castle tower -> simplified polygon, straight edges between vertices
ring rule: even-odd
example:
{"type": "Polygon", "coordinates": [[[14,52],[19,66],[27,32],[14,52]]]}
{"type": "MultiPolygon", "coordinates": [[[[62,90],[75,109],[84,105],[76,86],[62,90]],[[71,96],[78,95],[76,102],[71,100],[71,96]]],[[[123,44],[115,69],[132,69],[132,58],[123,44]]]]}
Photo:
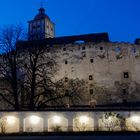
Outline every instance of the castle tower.
{"type": "Polygon", "coordinates": [[[28,22],[29,25],[28,30],[28,34],[29,40],[37,40],[49,38],[53,38],[55,35],[55,24],[52,22],[47,14],[45,14],[45,9],[41,6],[40,10],[39,8],[39,13],[35,16],[33,20],[29,21],[28,22]]]}

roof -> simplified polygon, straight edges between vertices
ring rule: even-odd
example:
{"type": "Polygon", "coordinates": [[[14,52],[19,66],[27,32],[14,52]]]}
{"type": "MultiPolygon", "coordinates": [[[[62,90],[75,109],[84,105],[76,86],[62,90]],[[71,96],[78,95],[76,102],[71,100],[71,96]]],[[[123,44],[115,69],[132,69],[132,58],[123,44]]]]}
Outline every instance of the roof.
{"type": "Polygon", "coordinates": [[[38,46],[46,44],[47,45],[58,45],[76,43],[78,41],[84,41],[85,43],[90,42],[98,43],[103,42],[110,42],[109,40],[108,33],[99,33],[97,34],[88,34],[82,35],[70,36],[58,37],[52,38],[48,38],[40,40],[34,40],[22,41],[18,42],[20,50],[25,49],[25,48],[31,46],[29,45],[34,46],[38,46]]]}
{"type": "Polygon", "coordinates": [[[45,9],[41,7],[39,10],[39,12],[34,18],[34,20],[38,20],[42,19],[47,18],[50,20],[49,16],[46,14],[45,13],[45,9]]]}

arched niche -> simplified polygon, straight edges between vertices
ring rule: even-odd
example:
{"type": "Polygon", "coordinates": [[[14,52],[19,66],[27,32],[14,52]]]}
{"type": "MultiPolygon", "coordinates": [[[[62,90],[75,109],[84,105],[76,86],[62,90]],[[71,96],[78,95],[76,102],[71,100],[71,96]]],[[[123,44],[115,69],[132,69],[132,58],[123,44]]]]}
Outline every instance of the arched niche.
{"type": "Polygon", "coordinates": [[[126,126],[127,127],[125,127],[127,131],[140,131],[140,112],[139,114],[137,113],[135,114],[134,114],[131,116],[127,118],[126,119],[126,124],[125,122],[126,126]]]}
{"type": "Polygon", "coordinates": [[[81,114],[82,113],[78,114],[74,117],[73,122],[73,131],[93,131],[94,129],[94,123],[93,118],[89,115],[91,114],[87,114],[83,113],[81,114]]]}
{"type": "Polygon", "coordinates": [[[100,131],[121,131],[122,116],[118,113],[114,112],[104,112],[104,114],[103,112],[99,118],[98,123],[99,132],[100,131]]]}
{"type": "Polygon", "coordinates": [[[16,115],[6,115],[0,118],[0,132],[3,133],[15,133],[20,131],[19,122],[20,124],[19,119],[16,115]]]}
{"type": "Polygon", "coordinates": [[[43,132],[43,118],[37,115],[29,115],[31,116],[27,116],[24,120],[24,132],[43,132]]]}
{"type": "Polygon", "coordinates": [[[55,114],[56,115],[52,115],[49,119],[48,117],[48,131],[51,132],[56,132],[67,131],[68,129],[68,121],[64,116],[55,114]]]}

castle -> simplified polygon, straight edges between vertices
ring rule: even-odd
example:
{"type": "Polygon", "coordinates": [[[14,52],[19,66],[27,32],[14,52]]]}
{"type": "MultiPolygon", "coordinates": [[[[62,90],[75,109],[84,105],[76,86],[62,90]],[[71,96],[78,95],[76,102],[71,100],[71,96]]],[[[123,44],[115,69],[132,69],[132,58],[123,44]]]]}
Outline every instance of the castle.
{"type": "Polygon", "coordinates": [[[97,104],[107,104],[129,102],[135,102],[140,101],[140,95],[139,97],[140,89],[140,81],[139,72],[140,68],[139,64],[140,56],[140,49],[138,44],[124,43],[112,42],[110,41],[107,33],[94,34],[74,36],[63,37],[59,37],[55,38],[55,30],[54,24],[46,14],[44,8],[39,8],[39,14],[35,16],[34,20],[29,21],[29,40],[44,39],[44,43],[53,44],[53,48],[49,47],[49,52],[53,56],[54,47],[57,51],[56,52],[60,57],[56,60],[60,68],[58,72],[55,76],[56,81],[64,77],[67,81],[67,79],[84,79],[86,82],[86,105],[93,98],[97,100],[97,104]]]}
{"type": "MultiPolygon", "coordinates": [[[[41,62],[42,61],[47,62],[48,56],[53,58],[57,65],[57,69],[54,73],[51,69],[51,74],[53,73],[52,79],[51,80],[55,83],[63,81],[64,85],[60,84],[64,89],[59,89],[60,95],[63,94],[69,96],[67,97],[77,94],[78,98],[74,97],[76,101],[75,101],[74,105],[90,105],[91,102],[94,101],[96,105],[109,105],[116,104],[139,103],[140,99],[139,92],[140,94],[140,82],[139,71],[140,67],[139,64],[140,56],[139,39],[136,40],[135,44],[120,42],[112,42],[110,41],[107,33],[90,34],[84,35],[71,36],[59,37],[55,37],[55,24],[51,20],[45,12],[45,8],[41,7],[38,14],[34,18],[34,19],[28,22],[29,26],[28,31],[28,41],[22,41],[19,43],[20,48],[19,50],[18,59],[23,59],[24,67],[26,67],[23,73],[26,72],[26,73],[23,79],[26,80],[26,83],[32,79],[28,79],[29,75],[29,71],[27,70],[27,66],[29,62],[30,56],[32,52],[27,55],[26,47],[31,48],[30,45],[39,47],[43,45],[45,48],[45,54],[39,58],[41,62]],[[67,93],[70,91],[72,93],[67,93]]],[[[18,96],[22,96],[21,100],[23,100],[23,102],[27,102],[28,95],[25,99],[23,91],[22,89],[18,96]]],[[[34,90],[35,86],[31,91],[34,96],[37,92],[43,90],[40,88],[34,90]]],[[[74,104],[68,99],[64,99],[64,104],[74,104]]],[[[45,68],[41,73],[46,77],[45,72],[45,68]]],[[[46,98],[43,95],[38,102],[44,98],[46,98]]],[[[45,77],[43,80],[46,82],[45,77]]],[[[38,79],[43,77],[39,77],[38,79]]]]}
{"type": "MultiPolygon", "coordinates": [[[[28,57],[28,49],[34,49],[34,45],[38,47],[45,46],[45,54],[39,58],[45,63],[50,55],[56,61],[58,68],[56,73],[54,73],[53,79],[54,83],[63,79],[66,87],[68,83],[72,78],[76,81],[72,85],[74,89],[74,95],[76,92],[75,86],[78,90],[78,94],[84,98],[83,102],[77,102],[78,108],[68,106],[61,108],[48,108],[44,111],[37,110],[37,111],[14,110],[14,112],[6,111],[0,111],[0,133],[4,134],[9,133],[22,133],[26,132],[30,133],[35,132],[62,132],[60,131],[69,132],[88,131],[92,133],[92,131],[140,131],[140,119],[139,106],[130,109],[127,103],[139,103],[140,99],[139,92],[140,94],[140,79],[139,75],[140,67],[140,55],[139,40],[136,40],[136,44],[111,42],[107,33],[92,34],[75,36],[61,37],[55,37],[55,29],[54,24],[45,13],[45,9],[41,7],[39,10],[39,14],[31,21],[29,21],[29,34],[28,41],[22,41],[16,45],[20,45],[18,59],[25,61],[24,66],[27,70],[29,61],[32,56],[32,50],[28,57]],[[88,104],[94,99],[98,107],[94,108],[88,104]],[[122,108],[119,108],[121,103],[122,108]]],[[[22,80],[29,77],[21,77],[22,80]]],[[[70,104],[70,102],[66,99],[66,103],[70,104]]],[[[3,103],[1,99],[1,108],[3,103]]],[[[43,74],[42,71],[38,75],[43,74]]],[[[4,86],[8,85],[6,82],[4,86]]]]}

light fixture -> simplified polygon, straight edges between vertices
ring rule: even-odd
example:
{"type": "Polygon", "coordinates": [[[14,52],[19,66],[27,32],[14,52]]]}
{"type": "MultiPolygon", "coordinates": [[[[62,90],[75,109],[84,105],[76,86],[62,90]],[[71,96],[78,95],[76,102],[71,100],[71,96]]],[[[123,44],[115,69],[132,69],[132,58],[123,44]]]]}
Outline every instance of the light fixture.
{"type": "Polygon", "coordinates": [[[60,124],[61,120],[60,116],[53,116],[53,122],[56,124],[60,124]]]}
{"type": "Polygon", "coordinates": [[[30,120],[31,124],[35,125],[39,123],[40,121],[40,117],[36,116],[32,115],[34,116],[30,116],[30,120]]]}
{"type": "Polygon", "coordinates": [[[7,124],[10,125],[14,125],[16,121],[16,117],[14,116],[7,116],[6,119],[7,124]]]}
{"type": "Polygon", "coordinates": [[[79,120],[81,124],[85,124],[89,121],[89,117],[85,116],[80,116],[79,120]]]}
{"type": "Polygon", "coordinates": [[[139,123],[140,123],[140,116],[133,116],[130,118],[132,122],[139,123]]]}

